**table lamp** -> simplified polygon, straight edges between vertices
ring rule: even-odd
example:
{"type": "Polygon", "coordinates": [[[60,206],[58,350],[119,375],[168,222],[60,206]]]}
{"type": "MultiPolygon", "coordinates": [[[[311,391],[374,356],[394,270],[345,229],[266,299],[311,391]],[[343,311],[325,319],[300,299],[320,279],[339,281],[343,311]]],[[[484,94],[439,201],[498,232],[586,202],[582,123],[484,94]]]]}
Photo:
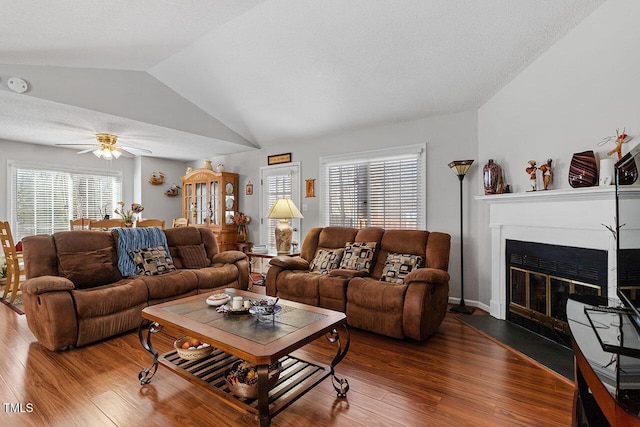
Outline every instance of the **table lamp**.
{"type": "Polygon", "coordinates": [[[291,249],[292,237],[293,229],[289,223],[289,219],[294,218],[304,218],[291,199],[283,198],[276,200],[266,217],[281,220],[275,229],[275,233],[277,252],[279,254],[289,254],[291,249]]]}

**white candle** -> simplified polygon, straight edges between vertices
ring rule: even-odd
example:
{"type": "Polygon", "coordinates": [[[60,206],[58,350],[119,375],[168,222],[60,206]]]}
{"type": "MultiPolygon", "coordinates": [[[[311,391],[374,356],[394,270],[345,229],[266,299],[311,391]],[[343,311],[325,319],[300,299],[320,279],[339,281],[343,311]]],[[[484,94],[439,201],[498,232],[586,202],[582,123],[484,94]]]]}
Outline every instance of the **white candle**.
{"type": "Polygon", "coordinates": [[[244,307],[245,309],[249,309],[250,308],[251,302],[249,300],[245,300],[244,303],[244,307]]]}
{"type": "Polygon", "coordinates": [[[242,308],[243,298],[239,296],[235,296],[237,297],[233,297],[232,306],[232,307],[234,310],[238,310],[242,308]]]}

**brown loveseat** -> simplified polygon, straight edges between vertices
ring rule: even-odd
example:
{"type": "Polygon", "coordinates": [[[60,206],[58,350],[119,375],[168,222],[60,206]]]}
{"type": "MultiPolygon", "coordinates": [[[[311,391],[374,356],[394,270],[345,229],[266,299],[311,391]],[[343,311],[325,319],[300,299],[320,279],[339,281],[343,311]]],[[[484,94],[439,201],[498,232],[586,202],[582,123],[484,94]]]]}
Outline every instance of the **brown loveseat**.
{"type": "Polygon", "coordinates": [[[25,313],[29,327],[40,343],[50,350],[58,350],[73,346],[81,346],[136,328],[142,323],[141,311],[144,307],[170,300],[229,287],[248,289],[249,264],[245,254],[238,251],[219,252],[214,233],[208,228],[182,227],[163,230],[176,270],[157,275],[137,275],[124,278],[119,271],[117,258],[118,236],[117,232],[79,230],[23,238],[23,248],[26,279],[21,285],[25,313]]]}
{"type": "Polygon", "coordinates": [[[437,330],[447,311],[449,284],[448,266],[450,250],[450,235],[444,233],[412,230],[384,230],[380,228],[363,228],[327,227],[311,229],[304,240],[299,258],[280,256],[271,259],[266,279],[266,291],[268,295],[346,312],[348,325],[396,338],[409,338],[417,340],[424,340],[437,330]],[[345,247],[348,242],[365,243],[375,243],[371,262],[360,270],[342,269],[327,257],[319,267],[317,257],[345,247]],[[405,275],[391,267],[391,260],[398,259],[398,255],[413,255],[412,259],[419,262],[419,267],[405,275]],[[329,271],[310,271],[324,268],[329,271]],[[385,268],[389,256],[389,268],[385,268]],[[379,280],[384,276],[386,281],[379,280]]]}

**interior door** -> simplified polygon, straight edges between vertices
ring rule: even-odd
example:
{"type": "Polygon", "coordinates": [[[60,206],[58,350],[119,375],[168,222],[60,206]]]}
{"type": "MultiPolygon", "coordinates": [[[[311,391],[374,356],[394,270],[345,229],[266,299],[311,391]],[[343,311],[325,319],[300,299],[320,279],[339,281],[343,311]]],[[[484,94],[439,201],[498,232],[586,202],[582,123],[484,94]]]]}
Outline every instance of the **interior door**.
{"type": "MultiPolygon", "coordinates": [[[[274,202],[279,198],[290,198],[296,206],[300,209],[300,162],[296,163],[288,163],[284,165],[267,166],[261,168],[261,227],[260,225],[261,244],[266,244],[268,248],[275,249],[275,228],[279,220],[267,218],[267,215],[274,202]]],[[[293,241],[300,242],[300,219],[291,219],[291,224],[293,228],[293,241]]]]}

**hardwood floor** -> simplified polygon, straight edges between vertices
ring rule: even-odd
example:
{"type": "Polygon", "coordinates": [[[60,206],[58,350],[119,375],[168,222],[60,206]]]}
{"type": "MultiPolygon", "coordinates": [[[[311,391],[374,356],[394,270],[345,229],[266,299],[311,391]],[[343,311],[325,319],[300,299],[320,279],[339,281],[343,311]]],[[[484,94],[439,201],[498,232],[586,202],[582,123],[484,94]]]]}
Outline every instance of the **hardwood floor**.
{"type": "MultiPolygon", "coordinates": [[[[571,422],[573,387],[569,382],[488,339],[456,319],[456,315],[449,313],[439,331],[425,343],[399,341],[357,330],[351,330],[351,348],[346,358],[336,369],[338,376],[349,379],[350,389],[347,399],[338,400],[328,379],[274,418],[273,426],[541,426],[568,426],[571,422]]],[[[28,329],[25,316],[18,315],[4,305],[0,305],[2,361],[0,365],[0,397],[2,401],[1,426],[202,426],[233,426],[258,425],[256,420],[229,407],[161,366],[149,386],[141,386],[136,378],[140,369],[150,365],[151,357],[142,348],[134,331],[101,343],[60,353],[49,352],[37,343],[28,329]]],[[[321,339],[303,348],[305,354],[327,364],[335,353],[335,347],[321,339]]],[[[168,351],[177,336],[166,329],[153,338],[158,351],[168,351]]]]}

